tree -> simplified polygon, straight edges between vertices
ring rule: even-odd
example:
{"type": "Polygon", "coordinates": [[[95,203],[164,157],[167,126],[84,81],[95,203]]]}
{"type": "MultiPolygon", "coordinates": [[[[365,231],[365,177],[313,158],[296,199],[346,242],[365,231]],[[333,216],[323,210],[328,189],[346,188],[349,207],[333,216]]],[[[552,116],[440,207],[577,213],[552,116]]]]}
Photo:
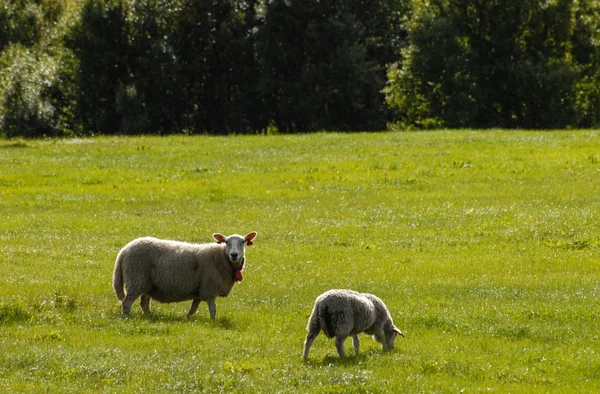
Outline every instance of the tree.
{"type": "Polygon", "coordinates": [[[183,130],[190,132],[246,132],[260,126],[261,119],[256,116],[260,111],[255,110],[256,98],[252,96],[258,79],[253,64],[253,48],[251,39],[254,17],[254,0],[89,0],[83,8],[81,25],[75,30],[71,44],[80,58],[79,79],[83,94],[80,99],[80,113],[87,127],[102,133],[171,133],[183,130]]]}
{"type": "Polygon", "coordinates": [[[15,0],[0,5],[0,51],[4,49],[9,43],[18,43],[27,46],[31,46],[38,42],[43,31],[44,27],[44,14],[41,6],[36,2],[29,0],[15,0]]]}
{"type": "Polygon", "coordinates": [[[120,130],[121,118],[116,105],[116,98],[118,90],[128,85],[129,70],[131,47],[130,43],[131,31],[127,18],[131,10],[131,4],[123,0],[89,0],[84,3],[81,14],[81,20],[74,30],[68,42],[79,59],[78,76],[78,84],[81,93],[77,101],[78,108],[77,112],[85,130],[92,133],[115,133],[120,130]]]}
{"type": "Polygon", "coordinates": [[[267,123],[257,89],[259,76],[255,65],[253,33],[256,21],[255,12],[256,0],[189,0],[182,1],[175,17],[175,24],[170,41],[175,49],[178,58],[176,71],[178,76],[184,82],[181,86],[180,94],[185,98],[182,104],[185,113],[184,128],[194,132],[227,133],[235,132],[242,133],[266,127],[267,123]]]}
{"type": "Polygon", "coordinates": [[[575,98],[574,87],[578,77],[578,65],[573,62],[571,51],[574,37],[576,4],[573,0],[544,1],[540,0],[507,1],[497,0],[435,0],[429,7],[415,0],[414,16],[409,26],[409,46],[403,51],[403,62],[390,71],[386,92],[389,105],[398,111],[399,118],[407,124],[426,125],[443,125],[451,127],[496,127],[557,128],[572,124],[575,98]]]}
{"type": "Polygon", "coordinates": [[[381,91],[385,83],[385,63],[396,56],[401,36],[397,2],[383,0],[379,1],[361,1],[277,0],[266,3],[257,38],[257,56],[262,78],[260,89],[271,115],[274,125],[283,132],[319,130],[371,130],[384,128],[386,120],[386,112],[381,91]]]}
{"type": "Polygon", "coordinates": [[[600,44],[600,2],[593,0],[580,0],[575,15],[575,26],[573,32],[573,42],[572,53],[573,59],[580,69],[580,75],[575,86],[575,94],[576,100],[575,104],[576,122],[575,127],[600,127],[600,44]]]}
{"type": "Polygon", "coordinates": [[[76,89],[76,85],[72,77],[76,61],[72,52],[63,48],[63,38],[68,28],[68,23],[77,8],[67,0],[16,0],[2,3],[0,12],[0,133],[7,136],[25,136],[30,137],[71,135],[80,131],[78,123],[72,110],[76,89]]]}

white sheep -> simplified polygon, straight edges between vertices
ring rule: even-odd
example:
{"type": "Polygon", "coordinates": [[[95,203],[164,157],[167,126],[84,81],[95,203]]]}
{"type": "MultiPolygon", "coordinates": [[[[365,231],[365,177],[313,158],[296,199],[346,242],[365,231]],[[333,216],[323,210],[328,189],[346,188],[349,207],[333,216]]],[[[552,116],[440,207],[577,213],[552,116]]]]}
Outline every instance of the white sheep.
{"type": "Polygon", "coordinates": [[[194,244],[146,237],[134,240],[121,249],[117,257],[113,277],[113,286],[116,296],[122,303],[122,315],[128,314],[134,301],[141,296],[140,306],[145,313],[150,313],[150,299],[165,303],[193,300],[187,316],[191,316],[197,311],[200,301],[207,301],[211,319],[215,320],[216,308],[215,300],[217,296],[225,297],[229,294],[236,282],[242,280],[241,272],[245,261],[245,245],[250,245],[258,233],[252,232],[244,236],[235,234],[227,237],[218,233],[212,235],[218,243],[194,244]]]}
{"type": "Polygon", "coordinates": [[[382,344],[384,351],[393,349],[396,335],[405,336],[402,332],[394,326],[390,313],[384,303],[375,295],[344,289],[330,290],[317,297],[316,301],[307,325],[307,334],[304,346],[304,360],[307,360],[310,348],[315,339],[322,330],[327,337],[331,338],[336,337],[335,343],[338,353],[341,358],[345,357],[344,346],[345,338],[352,336],[355,355],[359,354],[359,342],[358,334],[362,332],[372,335],[376,341],[382,344]]]}

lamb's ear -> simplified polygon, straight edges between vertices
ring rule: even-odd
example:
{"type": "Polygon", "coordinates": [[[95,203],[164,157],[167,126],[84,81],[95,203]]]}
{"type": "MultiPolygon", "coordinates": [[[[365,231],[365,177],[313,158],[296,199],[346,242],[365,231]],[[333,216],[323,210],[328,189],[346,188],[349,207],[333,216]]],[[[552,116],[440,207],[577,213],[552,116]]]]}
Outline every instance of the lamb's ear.
{"type": "Polygon", "coordinates": [[[220,243],[224,243],[226,241],[226,237],[222,234],[218,233],[214,233],[216,234],[213,234],[213,238],[220,244],[220,243]]]}
{"type": "Polygon", "coordinates": [[[398,328],[394,327],[393,330],[393,331],[396,335],[400,335],[400,336],[404,337],[404,335],[398,328]]]}
{"type": "Polygon", "coordinates": [[[251,232],[244,237],[246,241],[246,244],[249,246],[253,245],[253,239],[257,236],[257,232],[251,232]]]}

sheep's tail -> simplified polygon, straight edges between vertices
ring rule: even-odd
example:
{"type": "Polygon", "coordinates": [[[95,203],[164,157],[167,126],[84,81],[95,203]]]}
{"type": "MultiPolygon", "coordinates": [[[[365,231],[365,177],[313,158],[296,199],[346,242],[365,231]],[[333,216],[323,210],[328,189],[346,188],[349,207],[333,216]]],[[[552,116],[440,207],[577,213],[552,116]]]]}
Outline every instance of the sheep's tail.
{"type": "Polygon", "coordinates": [[[119,253],[115,265],[112,282],[113,288],[117,297],[119,301],[123,301],[125,297],[123,278],[122,267],[122,262],[123,258],[122,253],[119,253]]]}
{"type": "Polygon", "coordinates": [[[324,304],[320,309],[318,314],[319,322],[320,326],[324,333],[327,337],[331,338],[335,336],[335,330],[336,324],[332,321],[334,316],[328,304],[324,304]]]}
{"type": "Polygon", "coordinates": [[[319,316],[319,306],[315,305],[309,318],[307,326],[307,332],[310,334],[317,334],[320,332],[321,328],[321,324],[319,316]]]}

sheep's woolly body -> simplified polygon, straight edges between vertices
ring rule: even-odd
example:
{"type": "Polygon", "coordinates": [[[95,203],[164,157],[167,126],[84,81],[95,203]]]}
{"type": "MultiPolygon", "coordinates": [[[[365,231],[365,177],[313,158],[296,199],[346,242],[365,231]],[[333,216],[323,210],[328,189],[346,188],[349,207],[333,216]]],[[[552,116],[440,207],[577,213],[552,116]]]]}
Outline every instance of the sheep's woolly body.
{"type": "Polygon", "coordinates": [[[325,293],[317,298],[313,312],[314,318],[310,319],[307,330],[313,332],[322,329],[323,333],[329,338],[354,335],[363,332],[372,327],[375,321],[375,306],[367,297],[363,296],[356,292],[345,290],[338,290],[325,293]]]}
{"type": "Polygon", "coordinates": [[[380,299],[372,294],[355,292],[351,290],[342,289],[340,290],[331,290],[324,293],[317,298],[307,325],[308,332],[305,343],[304,358],[306,359],[312,343],[321,330],[330,338],[336,337],[336,345],[340,357],[344,357],[343,343],[348,336],[352,337],[356,355],[359,350],[359,340],[357,335],[362,332],[373,335],[375,339],[383,345],[384,351],[393,348],[395,336],[402,333],[394,325],[388,309],[380,299]]]}
{"type": "MultiPolygon", "coordinates": [[[[226,245],[221,243],[196,244],[145,237],[134,240],[125,246],[117,256],[113,277],[113,286],[116,296],[123,304],[123,314],[128,314],[132,304],[141,295],[141,305],[144,312],[149,312],[150,299],[165,303],[193,300],[188,316],[196,312],[199,301],[207,301],[212,319],[216,310],[214,301],[217,296],[226,297],[235,285],[231,264],[226,252],[226,245]],[[124,286],[128,290],[125,295],[124,286]]],[[[234,268],[241,269],[244,259],[243,254],[234,268]]]]}

